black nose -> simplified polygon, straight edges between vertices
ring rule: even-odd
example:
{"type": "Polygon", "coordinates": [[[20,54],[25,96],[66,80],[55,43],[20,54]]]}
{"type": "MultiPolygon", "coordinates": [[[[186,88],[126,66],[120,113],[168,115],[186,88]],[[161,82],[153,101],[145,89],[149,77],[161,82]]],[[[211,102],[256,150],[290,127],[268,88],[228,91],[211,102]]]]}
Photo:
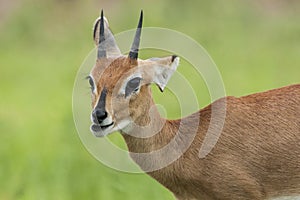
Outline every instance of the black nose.
{"type": "Polygon", "coordinates": [[[107,116],[107,112],[105,110],[101,109],[95,109],[92,114],[94,121],[94,122],[99,124],[103,122],[103,121],[107,116]]]}

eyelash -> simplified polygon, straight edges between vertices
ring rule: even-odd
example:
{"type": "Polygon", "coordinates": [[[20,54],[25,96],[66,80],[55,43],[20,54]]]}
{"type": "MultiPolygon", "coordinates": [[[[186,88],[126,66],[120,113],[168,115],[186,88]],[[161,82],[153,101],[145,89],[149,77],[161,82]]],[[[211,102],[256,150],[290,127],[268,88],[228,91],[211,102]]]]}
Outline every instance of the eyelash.
{"type": "Polygon", "coordinates": [[[87,76],[86,79],[88,79],[90,86],[91,91],[92,90],[93,93],[94,89],[94,84],[93,79],[89,76],[87,76]]]}

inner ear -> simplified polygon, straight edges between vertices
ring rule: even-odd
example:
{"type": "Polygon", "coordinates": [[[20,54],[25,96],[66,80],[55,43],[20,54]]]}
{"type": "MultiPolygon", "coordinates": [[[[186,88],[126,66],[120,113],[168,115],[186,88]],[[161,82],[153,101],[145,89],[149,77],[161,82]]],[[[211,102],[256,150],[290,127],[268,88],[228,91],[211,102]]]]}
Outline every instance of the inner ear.
{"type": "Polygon", "coordinates": [[[156,65],[158,66],[154,66],[154,71],[155,71],[153,79],[153,81],[159,88],[161,92],[163,92],[165,87],[166,86],[168,81],[174,72],[170,69],[166,68],[167,67],[160,65],[156,65]]]}
{"type": "Polygon", "coordinates": [[[171,77],[176,70],[179,64],[179,57],[175,56],[171,56],[164,58],[160,58],[150,59],[153,63],[151,67],[152,68],[151,72],[152,70],[151,76],[153,84],[154,83],[158,86],[161,92],[163,92],[163,91],[171,77]]]}

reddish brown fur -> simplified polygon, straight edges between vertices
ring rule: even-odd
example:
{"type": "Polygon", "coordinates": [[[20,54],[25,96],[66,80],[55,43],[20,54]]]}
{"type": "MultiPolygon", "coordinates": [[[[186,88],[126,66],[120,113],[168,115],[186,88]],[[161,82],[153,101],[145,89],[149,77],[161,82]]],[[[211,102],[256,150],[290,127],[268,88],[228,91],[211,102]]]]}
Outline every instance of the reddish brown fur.
{"type": "MultiPolygon", "coordinates": [[[[279,195],[300,194],[300,85],[291,86],[239,98],[227,97],[227,108],[225,124],[221,136],[216,145],[207,157],[200,159],[198,153],[209,125],[211,114],[211,107],[225,100],[221,99],[187,118],[192,127],[194,122],[193,118],[200,116],[199,130],[190,148],[175,162],[163,169],[148,173],[154,178],[169,189],[180,199],[264,199],[279,195]]],[[[181,119],[168,121],[160,133],[149,139],[139,139],[123,134],[131,152],[148,152],[160,148],[168,143],[175,134],[181,119]]],[[[142,167],[142,162],[148,162],[143,160],[137,160],[142,167]]]]}
{"type": "MultiPolygon", "coordinates": [[[[190,127],[199,127],[196,135],[192,143],[179,159],[164,168],[147,173],[173,192],[178,199],[201,199],[212,200],[223,199],[227,200],[239,199],[243,200],[264,199],[278,196],[300,194],[300,84],[250,95],[239,98],[229,97],[221,99],[185,118],[186,128],[180,133],[184,136],[190,133],[190,127]],[[217,108],[226,102],[226,118],[222,133],[215,147],[205,158],[199,158],[199,151],[211,120],[212,107],[217,108]],[[200,123],[196,120],[200,115],[200,123]]],[[[150,138],[140,138],[129,136],[133,133],[137,134],[134,129],[128,134],[122,132],[130,152],[150,152],[161,148],[170,142],[177,133],[179,125],[182,119],[176,120],[167,120],[160,132],[150,138]]],[[[130,114],[136,123],[142,126],[150,124],[150,118],[154,116],[154,126],[159,126],[164,121],[155,109],[149,117],[148,111],[154,103],[152,98],[151,91],[148,85],[144,85],[136,96],[132,97],[130,101],[130,114]]],[[[105,70],[100,79],[99,72],[99,62],[92,72],[97,81],[99,92],[105,85],[110,92],[122,75],[136,64],[129,63],[125,57],[116,61],[105,70]]],[[[134,155],[132,157],[144,170],[149,165],[162,162],[166,155],[144,159],[134,155]]],[[[112,105],[107,105],[108,112],[115,113],[114,109],[121,108],[123,103],[116,103],[112,105]]],[[[112,94],[108,94],[108,102],[112,101],[112,94]]],[[[185,142],[183,137],[177,141],[177,143],[185,142]]],[[[179,150],[174,147],[174,152],[179,150]]]]}

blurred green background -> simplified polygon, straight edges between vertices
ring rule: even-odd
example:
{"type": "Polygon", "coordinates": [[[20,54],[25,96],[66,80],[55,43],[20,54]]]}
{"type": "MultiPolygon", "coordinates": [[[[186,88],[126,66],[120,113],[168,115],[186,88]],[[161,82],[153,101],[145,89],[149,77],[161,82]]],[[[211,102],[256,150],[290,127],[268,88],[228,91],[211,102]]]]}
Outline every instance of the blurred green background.
{"type": "MultiPolygon", "coordinates": [[[[300,1],[282,0],[175,1],[167,0],[138,1],[52,0],[0,0],[0,130],[0,199],[134,199],[174,199],[169,192],[145,174],[127,174],[113,170],[101,164],[90,155],[79,140],[72,118],[72,89],[77,70],[88,52],[93,48],[92,35],[92,25],[102,7],[115,33],[136,27],[140,9],[143,8],[145,17],[144,25],[168,28],[182,32],[190,36],[204,46],[218,66],[223,78],[227,95],[238,96],[300,82],[300,1]]],[[[207,92],[198,91],[202,107],[210,102],[207,92]]],[[[188,74],[190,70],[181,65],[180,70],[188,74]]],[[[156,93],[157,101],[164,98],[162,94],[156,93]]],[[[141,51],[141,57],[147,57],[147,52],[141,51]]],[[[173,115],[172,110],[167,110],[173,115]]]]}

